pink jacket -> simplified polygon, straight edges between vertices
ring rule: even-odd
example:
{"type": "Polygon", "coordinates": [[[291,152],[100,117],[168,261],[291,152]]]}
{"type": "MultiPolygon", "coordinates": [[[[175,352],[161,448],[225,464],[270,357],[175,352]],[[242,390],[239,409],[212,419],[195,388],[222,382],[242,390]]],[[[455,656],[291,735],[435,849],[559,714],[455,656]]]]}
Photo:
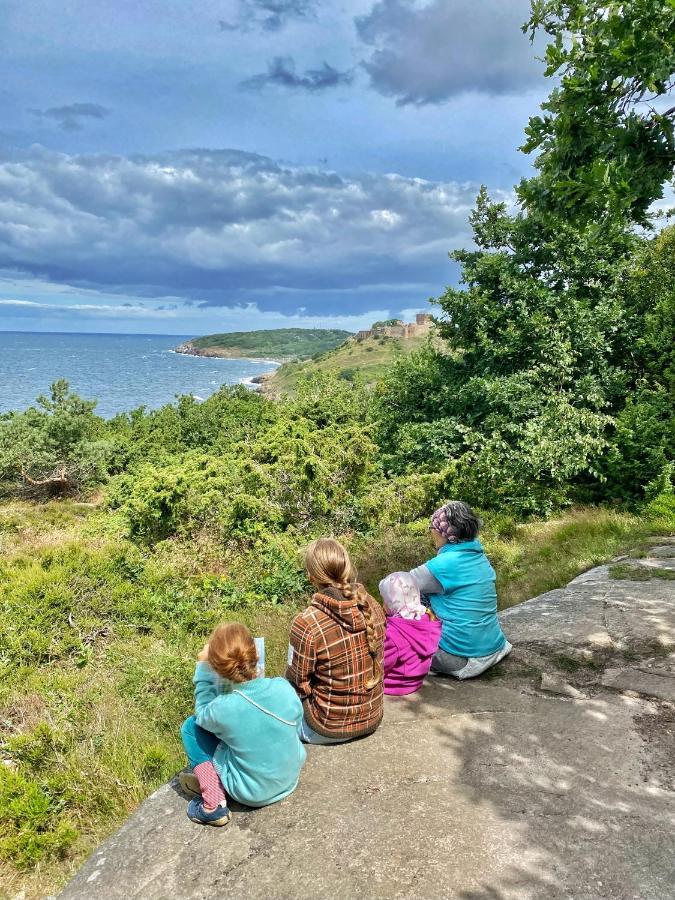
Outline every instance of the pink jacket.
{"type": "Polygon", "coordinates": [[[413,693],[419,689],[431,666],[431,660],[438,647],[443,623],[439,620],[432,620],[427,614],[419,620],[411,620],[396,616],[387,617],[384,653],[384,693],[391,695],[403,695],[413,693]]]}

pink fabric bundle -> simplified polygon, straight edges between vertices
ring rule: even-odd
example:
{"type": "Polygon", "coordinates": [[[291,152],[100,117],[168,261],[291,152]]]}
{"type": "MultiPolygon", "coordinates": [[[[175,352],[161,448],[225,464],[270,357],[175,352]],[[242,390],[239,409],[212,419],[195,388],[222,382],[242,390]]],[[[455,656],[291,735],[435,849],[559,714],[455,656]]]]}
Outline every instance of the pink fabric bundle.
{"type": "Polygon", "coordinates": [[[380,582],[379,589],[384,602],[385,611],[388,615],[399,616],[404,619],[413,620],[419,620],[425,613],[425,607],[421,604],[420,592],[412,575],[407,572],[394,572],[380,582]]]}
{"type": "Polygon", "coordinates": [[[387,617],[384,653],[384,693],[394,695],[405,695],[417,691],[421,686],[430,668],[432,658],[438,647],[443,623],[426,614],[425,607],[421,604],[420,592],[412,575],[407,572],[395,572],[383,579],[379,585],[387,617]]]}

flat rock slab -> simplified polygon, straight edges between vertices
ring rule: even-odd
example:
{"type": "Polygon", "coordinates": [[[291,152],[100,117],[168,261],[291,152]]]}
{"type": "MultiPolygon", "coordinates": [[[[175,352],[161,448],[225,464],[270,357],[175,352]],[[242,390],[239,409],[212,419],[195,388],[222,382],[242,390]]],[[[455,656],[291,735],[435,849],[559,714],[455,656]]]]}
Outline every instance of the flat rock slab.
{"type": "MultiPolygon", "coordinates": [[[[672,570],[675,569],[675,559],[667,557],[663,555],[660,555],[631,561],[631,563],[653,568],[655,567],[668,569],[672,570]]],[[[672,548],[657,548],[660,549],[666,549],[670,552],[673,552],[672,548]]]]}
{"type": "Polygon", "coordinates": [[[675,554],[675,541],[664,545],[651,547],[649,553],[650,557],[666,559],[672,558],[675,554]]]}
{"type": "Polygon", "coordinates": [[[613,645],[604,617],[606,600],[609,594],[609,586],[600,582],[590,582],[561,589],[554,590],[505,611],[501,615],[503,627],[510,641],[516,646],[538,646],[552,653],[586,649],[592,652],[610,650],[613,645]]]}
{"type": "Polygon", "coordinates": [[[601,678],[601,685],[624,691],[631,691],[675,703],[675,672],[657,667],[651,671],[635,667],[607,668],[601,678]]]}
{"type": "Polygon", "coordinates": [[[152,795],[118,833],[103,845],[64,891],[62,898],[116,899],[202,898],[234,891],[239,898],[379,897],[384,898],[500,898],[520,900],[575,897],[663,899],[672,887],[675,836],[664,824],[675,823],[675,796],[649,777],[648,751],[635,723],[637,717],[655,715],[650,704],[612,694],[591,700],[547,699],[501,683],[450,685],[438,678],[413,701],[388,701],[386,723],[372,738],[333,748],[311,747],[299,790],[284,802],[258,811],[236,812],[228,829],[208,829],[191,824],[185,815],[186,802],[171,784],[152,795]]]}
{"type": "Polygon", "coordinates": [[[175,782],[159,789],[89,860],[61,894],[63,900],[194,900],[228,895],[265,900],[381,898],[473,900],[661,900],[675,895],[675,707],[659,698],[656,682],[671,683],[673,660],[659,655],[617,666],[618,644],[660,642],[675,626],[674,584],[587,581],[543,596],[504,613],[504,626],[519,648],[488,677],[465,683],[432,676],[419,693],[407,698],[387,698],[384,725],[370,738],[340,746],[308,748],[308,760],[296,793],[279,804],[259,810],[235,809],[232,822],[223,830],[194,825],[185,816],[186,802],[175,782]],[[524,659],[555,658],[561,648],[582,649],[596,645],[613,651],[612,666],[599,673],[591,690],[576,691],[554,670],[528,674],[524,659]]]}
{"type": "Polygon", "coordinates": [[[595,567],[579,575],[569,583],[568,587],[600,581],[605,583],[609,578],[609,564],[595,567]]]}
{"type": "MultiPolygon", "coordinates": [[[[501,615],[503,626],[513,644],[543,649],[550,654],[569,654],[574,657],[596,656],[602,659],[618,651],[648,652],[649,648],[665,651],[675,646],[675,582],[656,578],[645,581],[617,580],[609,576],[610,566],[603,565],[576,577],[566,588],[549,592],[505,611],[501,615]]],[[[646,564],[655,569],[671,569],[675,561],[675,545],[651,548],[649,559],[626,561],[620,563],[646,564]]]]}

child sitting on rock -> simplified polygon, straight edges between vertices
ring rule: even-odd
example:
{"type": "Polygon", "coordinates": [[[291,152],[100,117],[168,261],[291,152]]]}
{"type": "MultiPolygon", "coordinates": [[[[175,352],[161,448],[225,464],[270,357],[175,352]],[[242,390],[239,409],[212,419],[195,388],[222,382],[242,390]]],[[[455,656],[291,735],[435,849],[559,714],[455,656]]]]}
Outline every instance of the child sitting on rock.
{"type": "Polygon", "coordinates": [[[403,695],[413,693],[419,689],[430,669],[432,659],[438,648],[443,624],[422,605],[420,592],[414,579],[408,572],[394,572],[380,582],[379,587],[387,617],[384,653],[384,694],[403,695]]]}
{"type": "Polygon", "coordinates": [[[236,622],[218,626],[199,655],[194,676],[195,714],[182,723],[181,734],[186,753],[194,774],[182,773],[179,779],[183,789],[193,797],[188,806],[188,816],[193,822],[218,826],[226,825],[230,819],[226,795],[247,806],[260,807],[273,803],[289,795],[296,787],[306,754],[298,735],[302,714],[302,706],[292,686],[283,678],[256,678],[257,652],[253,638],[245,626],[236,622]]]}

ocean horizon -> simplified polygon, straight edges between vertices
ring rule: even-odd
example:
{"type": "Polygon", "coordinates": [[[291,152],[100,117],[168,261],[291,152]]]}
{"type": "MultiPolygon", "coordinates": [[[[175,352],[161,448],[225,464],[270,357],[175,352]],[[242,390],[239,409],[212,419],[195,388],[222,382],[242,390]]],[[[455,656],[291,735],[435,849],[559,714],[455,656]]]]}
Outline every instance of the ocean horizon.
{"type": "Polygon", "coordinates": [[[96,412],[106,418],[143,406],[153,410],[173,401],[180,395],[191,395],[200,400],[205,400],[223,385],[242,384],[251,385],[251,379],[275,368],[279,364],[272,360],[206,358],[175,353],[175,347],[195,335],[122,334],[66,332],[0,331],[0,413],[23,410],[34,404],[37,395],[48,394],[51,383],[60,378],[68,380],[72,389],[84,398],[97,400],[96,412]]]}

